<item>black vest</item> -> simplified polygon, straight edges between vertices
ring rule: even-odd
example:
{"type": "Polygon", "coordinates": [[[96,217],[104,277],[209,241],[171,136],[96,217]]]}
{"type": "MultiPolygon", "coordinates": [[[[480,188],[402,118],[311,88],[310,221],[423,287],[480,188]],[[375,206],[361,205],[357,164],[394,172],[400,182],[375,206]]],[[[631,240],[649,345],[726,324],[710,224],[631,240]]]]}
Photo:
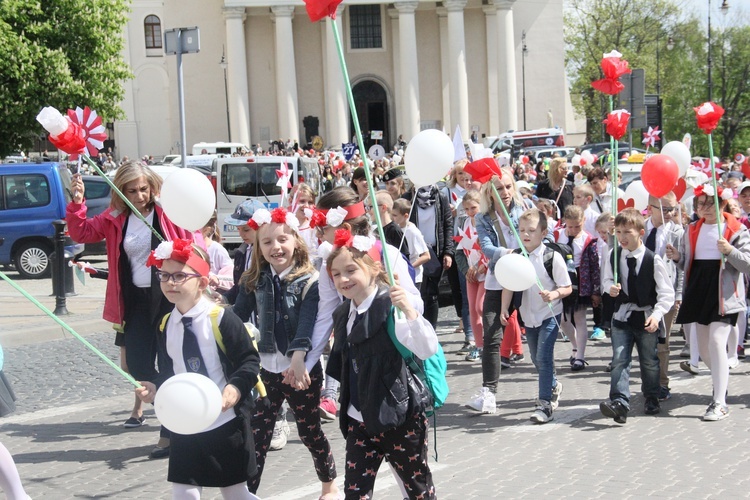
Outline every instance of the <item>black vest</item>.
{"type": "MultiPolygon", "coordinates": [[[[615,311],[618,311],[620,305],[624,303],[633,303],[640,307],[651,306],[656,306],[657,300],[656,283],[654,277],[654,253],[646,247],[645,249],[640,268],[637,274],[637,290],[629,290],[629,295],[622,292],[615,298],[615,311]]],[[[614,268],[614,252],[610,252],[610,263],[613,270],[614,268]]],[[[618,283],[622,281],[622,268],[620,268],[618,275],[618,283]]],[[[622,247],[618,247],[618,261],[622,253],[622,247]]]]}

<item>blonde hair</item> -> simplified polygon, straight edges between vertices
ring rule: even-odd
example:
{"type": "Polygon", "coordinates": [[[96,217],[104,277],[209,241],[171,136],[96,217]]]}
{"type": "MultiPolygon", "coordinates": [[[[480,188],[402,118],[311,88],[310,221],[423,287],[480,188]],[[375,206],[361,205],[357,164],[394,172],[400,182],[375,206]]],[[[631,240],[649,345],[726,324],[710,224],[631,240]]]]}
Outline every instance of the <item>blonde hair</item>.
{"type": "Polygon", "coordinates": [[[481,205],[481,198],[480,191],[474,188],[467,190],[462,199],[462,205],[468,202],[473,202],[481,205]]]}
{"type": "Polygon", "coordinates": [[[380,205],[385,205],[387,210],[391,210],[393,207],[394,201],[390,193],[384,190],[380,190],[375,193],[376,202],[380,205]]]}
{"type": "Polygon", "coordinates": [[[609,222],[611,218],[612,217],[610,212],[602,212],[598,217],[595,223],[595,227],[597,227],[603,224],[607,225],[608,229],[609,227],[609,222]]]}
{"type": "Polygon", "coordinates": [[[400,214],[406,216],[410,214],[411,209],[411,205],[408,200],[400,198],[393,201],[393,208],[400,214]]]}
{"type": "Polygon", "coordinates": [[[309,196],[314,203],[315,201],[316,194],[311,186],[305,183],[298,183],[294,188],[295,192],[291,194],[291,199],[294,199],[295,193],[298,200],[302,194],[309,196]]]}
{"type": "MultiPolygon", "coordinates": [[[[297,232],[284,224],[286,234],[291,234],[295,241],[295,248],[293,254],[293,266],[291,272],[283,279],[287,282],[290,282],[304,275],[313,273],[315,269],[310,260],[307,245],[297,232]]],[[[254,250],[251,257],[251,263],[249,267],[243,274],[240,281],[245,286],[247,291],[251,292],[255,290],[261,271],[265,266],[271,266],[264,257],[259,245],[260,235],[261,231],[275,223],[272,222],[261,226],[255,233],[254,250]]]]}
{"type": "Polygon", "coordinates": [[[586,197],[590,197],[592,200],[596,197],[592,187],[588,184],[580,184],[582,185],[575,186],[573,190],[575,195],[579,193],[586,197]]]}
{"type": "Polygon", "coordinates": [[[584,218],[584,212],[582,208],[578,206],[574,205],[568,205],[565,210],[563,219],[567,220],[578,221],[582,221],[584,218]]]}
{"type": "Polygon", "coordinates": [[[447,184],[450,187],[455,187],[457,184],[457,178],[459,173],[463,172],[465,166],[469,163],[467,159],[462,159],[455,162],[448,179],[447,184]]]}
{"type": "MultiPolygon", "coordinates": [[[[162,185],[162,178],[145,164],[136,160],[132,160],[126,162],[117,169],[113,182],[117,189],[124,194],[125,186],[129,183],[137,180],[143,177],[149,186],[150,196],[147,207],[152,208],[159,193],[162,185]]],[[[114,191],[112,190],[110,206],[114,209],[129,214],[130,209],[123,199],[114,191]]]]}
{"type": "MultiPolygon", "coordinates": [[[[494,203],[495,201],[491,181],[491,180],[484,183],[481,188],[481,198],[480,209],[482,213],[490,214],[494,209],[494,203]]],[[[513,201],[517,204],[524,206],[521,198],[518,192],[512,170],[508,167],[501,168],[502,175],[502,179],[510,179],[513,191],[513,201]]]]}
{"type": "Polygon", "coordinates": [[[550,162],[548,176],[550,181],[556,185],[560,185],[564,177],[563,170],[567,171],[567,160],[564,158],[553,158],[550,162]]]}
{"type": "Polygon", "coordinates": [[[380,263],[373,260],[369,254],[361,251],[353,247],[347,247],[346,246],[336,248],[330,253],[326,261],[327,272],[331,278],[332,268],[333,261],[345,252],[349,253],[354,263],[362,269],[367,274],[375,278],[376,284],[390,286],[388,277],[380,263]]]}

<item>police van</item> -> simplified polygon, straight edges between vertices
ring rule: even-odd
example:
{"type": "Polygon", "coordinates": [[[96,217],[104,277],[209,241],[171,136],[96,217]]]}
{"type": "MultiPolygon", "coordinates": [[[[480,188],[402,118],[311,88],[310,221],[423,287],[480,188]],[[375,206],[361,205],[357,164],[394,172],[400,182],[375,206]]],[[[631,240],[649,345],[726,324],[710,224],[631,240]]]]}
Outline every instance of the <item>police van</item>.
{"type": "MultiPolygon", "coordinates": [[[[283,171],[285,163],[290,175],[290,182],[293,186],[303,182],[311,186],[315,193],[320,193],[320,172],[317,160],[304,157],[272,156],[250,156],[248,157],[228,157],[215,160],[217,186],[217,219],[221,228],[221,242],[229,248],[241,244],[241,239],[235,226],[224,224],[225,218],[231,215],[239,204],[248,199],[256,199],[270,209],[281,206],[282,198],[282,188],[278,185],[279,177],[276,171],[283,171]]],[[[290,206],[291,200],[287,199],[284,206],[290,206]]]]}
{"type": "Polygon", "coordinates": [[[517,148],[524,148],[544,146],[551,147],[560,147],[565,146],[563,129],[555,127],[551,128],[523,131],[511,131],[495,136],[487,137],[482,141],[485,147],[492,149],[493,153],[497,153],[509,149],[513,146],[517,148]]]}

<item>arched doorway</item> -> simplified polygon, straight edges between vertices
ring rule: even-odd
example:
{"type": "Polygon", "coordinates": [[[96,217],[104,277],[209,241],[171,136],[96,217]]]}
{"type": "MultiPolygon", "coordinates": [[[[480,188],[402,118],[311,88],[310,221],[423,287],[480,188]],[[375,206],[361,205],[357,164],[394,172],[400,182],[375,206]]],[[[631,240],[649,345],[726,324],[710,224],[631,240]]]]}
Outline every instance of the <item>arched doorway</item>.
{"type": "MultiPolygon", "coordinates": [[[[387,92],[381,84],[373,80],[364,80],[354,85],[352,90],[365,146],[368,150],[372,144],[382,144],[386,151],[390,151],[392,144],[389,131],[390,124],[387,92]],[[370,131],[383,131],[383,140],[372,140],[370,131]]],[[[352,117],[350,114],[350,128],[352,137],[355,129],[352,117]]]]}

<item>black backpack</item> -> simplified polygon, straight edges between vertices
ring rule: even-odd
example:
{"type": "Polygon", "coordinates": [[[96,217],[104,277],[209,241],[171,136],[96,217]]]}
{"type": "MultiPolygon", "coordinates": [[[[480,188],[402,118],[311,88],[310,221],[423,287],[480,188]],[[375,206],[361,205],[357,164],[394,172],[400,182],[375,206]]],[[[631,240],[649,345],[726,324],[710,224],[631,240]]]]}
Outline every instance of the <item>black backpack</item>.
{"type": "MultiPolygon", "coordinates": [[[[560,254],[567,266],[569,260],[573,260],[573,250],[570,245],[552,241],[545,239],[543,243],[545,247],[543,255],[543,263],[549,277],[554,281],[553,270],[553,258],[555,252],[560,254]]],[[[578,293],[578,277],[576,269],[572,271],[568,271],[572,286],[572,293],[563,299],[563,306],[566,311],[574,307],[577,301],[578,293]]]]}

